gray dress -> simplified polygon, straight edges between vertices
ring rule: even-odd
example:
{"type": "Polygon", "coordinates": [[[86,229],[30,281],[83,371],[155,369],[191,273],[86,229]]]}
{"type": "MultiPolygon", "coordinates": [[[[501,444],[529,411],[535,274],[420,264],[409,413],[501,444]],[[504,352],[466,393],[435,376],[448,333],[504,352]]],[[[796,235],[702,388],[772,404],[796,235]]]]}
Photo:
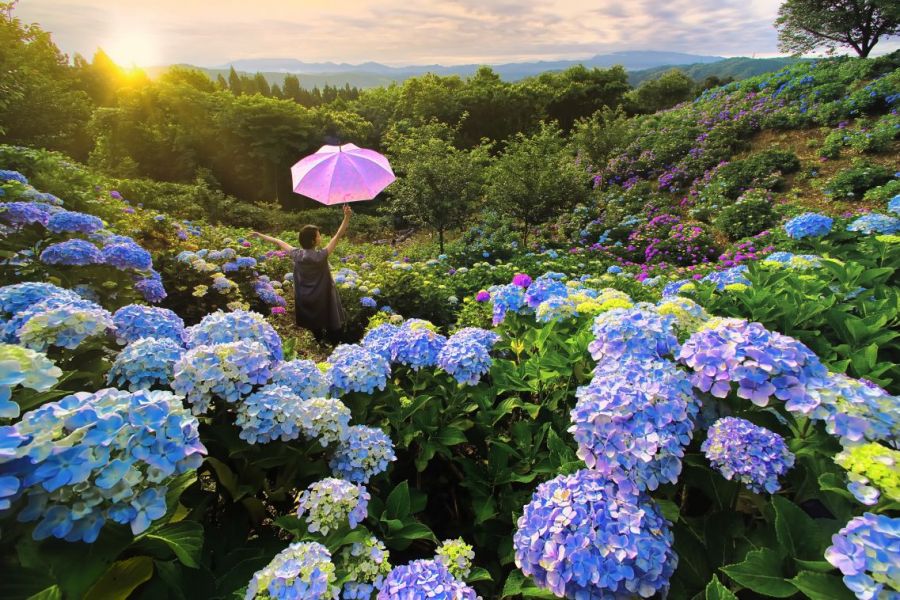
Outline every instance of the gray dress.
{"type": "Polygon", "coordinates": [[[306,249],[298,248],[289,253],[294,263],[295,311],[296,325],[316,332],[324,330],[332,331],[342,329],[346,319],[346,313],[342,305],[329,267],[327,250],[321,249],[306,249]]]}

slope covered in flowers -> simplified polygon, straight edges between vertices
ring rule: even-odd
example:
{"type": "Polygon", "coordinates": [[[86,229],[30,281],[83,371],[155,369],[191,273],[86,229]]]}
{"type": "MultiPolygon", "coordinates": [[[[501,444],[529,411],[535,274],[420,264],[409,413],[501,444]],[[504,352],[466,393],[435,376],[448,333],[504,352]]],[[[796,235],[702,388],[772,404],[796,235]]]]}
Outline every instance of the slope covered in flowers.
{"type": "Polygon", "coordinates": [[[13,574],[0,584],[3,597],[402,598],[725,598],[734,596],[885,599],[900,593],[898,478],[900,204],[892,172],[886,181],[855,172],[829,184],[839,208],[825,211],[789,198],[756,233],[705,222],[723,207],[765,204],[778,185],[752,174],[794,163],[785,155],[733,159],[754,136],[780,127],[833,126],[848,138],[831,137],[821,152],[866,152],[859,117],[895,119],[896,71],[873,72],[872,62],[827,61],[710,92],[693,104],[640,120],[642,136],[598,172],[598,202],[570,245],[562,246],[564,226],[538,246],[502,258],[505,248],[480,249],[479,259],[403,255],[374,245],[344,246],[334,275],[357,326],[337,348],[303,346],[286,320],[293,299],[289,260],[229,228],[182,222],[132,204],[77,167],[32,150],[3,149],[46,179],[55,172],[72,198],[39,192],[19,171],[0,171],[2,242],[0,301],[0,509],[5,563],[13,574]],[[860,184],[862,203],[841,194],[860,184]]]}

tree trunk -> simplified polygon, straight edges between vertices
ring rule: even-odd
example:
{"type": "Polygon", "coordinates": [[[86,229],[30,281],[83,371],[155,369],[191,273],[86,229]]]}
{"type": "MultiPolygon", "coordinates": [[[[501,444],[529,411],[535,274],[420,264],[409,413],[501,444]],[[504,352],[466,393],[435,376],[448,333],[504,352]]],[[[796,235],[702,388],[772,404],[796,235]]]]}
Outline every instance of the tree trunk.
{"type": "Polygon", "coordinates": [[[523,235],[523,251],[527,252],[527,243],[529,228],[528,222],[526,221],[524,226],[523,235]]]}
{"type": "Polygon", "coordinates": [[[439,235],[439,242],[440,254],[444,254],[444,229],[440,227],[438,231],[439,235]]]}

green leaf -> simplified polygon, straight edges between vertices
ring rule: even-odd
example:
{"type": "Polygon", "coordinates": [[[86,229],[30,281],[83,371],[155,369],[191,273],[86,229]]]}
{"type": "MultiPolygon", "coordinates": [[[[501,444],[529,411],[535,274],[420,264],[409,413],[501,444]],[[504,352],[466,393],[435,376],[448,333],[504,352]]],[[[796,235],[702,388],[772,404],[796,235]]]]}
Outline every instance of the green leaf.
{"type": "Polygon", "coordinates": [[[522,587],[525,582],[525,577],[519,570],[515,569],[508,576],[503,588],[501,596],[503,599],[511,596],[516,596],[521,594],[522,587]]]}
{"type": "Polygon", "coordinates": [[[43,593],[47,590],[55,587],[53,579],[48,573],[33,569],[18,566],[14,568],[4,568],[4,572],[0,580],[0,598],[7,599],[25,599],[37,594],[43,593]]]}
{"type": "Polygon", "coordinates": [[[833,575],[808,571],[802,571],[789,582],[809,598],[813,600],[854,600],[855,596],[845,585],[840,577],[833,575]]]}
{"type": "Polygon", "coordinates": [[[778,598],[786,598],[795,594],[796,590],[792,584],[785,579],[782,566],[783,558],[777,551],[769,548],[750,551],[743,562],[722,567],[722,571],[740,585],[759,593],[778,598]]]}
{"type": "Polygon", "coordinates": [[[492,581],[492,578],[490,574],[486,569],[479,567],[474,567],[465,579],[468,584],[480,581],[492,581]]]}
{"type": "Polygon", "coordinates": [[[428,539],[436,542],[437,541],[431,529],[422,523],[415,522],[405,524],[394,536],[406,540],[412,541],[420,539],[428,539]]]}
{"type": "Polygon", "coordinates": [[[451,446],[466,443],[467,439],[463,431],[455,427],[447,427],[442,429],[437,435],[432,438],[435,441],[446,446],[451,446]]]}
{"type": "Polygon", "coordinates": [[[411,504],[408,483],[404,480],[392,490],[386,501],[385,513],[388,519],[402,519],[410,514],[410,510],[411,504]]]}
{"type": "Polygon", "coordinates": [[[148,539],[157,540],[167,545],[174,553],[181,563],[188,567],[195,568],[199,566],[200,553],[203,545],[203,528],[200,523],[193,521],[180,521],[182,522],[168,524],[151,533],[144,535],[148,539]]]}
{"type": "Polygon", "coordinates": [[[38,593],[28,597],[27,600],[63,600],[63,595],[62,590],[58,586],[54,585],[38,593]]]}
{"type": "Polygon", "coordinates": [[[151,578],[153,574],[153,561],[147,556],[138,556],[114,563],[86,594],[85,600],[126,600],[136,588],[151,578]]]}
{"type": "Polygon", "coordinates": [[[705,600],[738,600],[734,593],[733,593],[720,582],[716,575],[713,575],[711,580],[705,590],[705,600]]]}

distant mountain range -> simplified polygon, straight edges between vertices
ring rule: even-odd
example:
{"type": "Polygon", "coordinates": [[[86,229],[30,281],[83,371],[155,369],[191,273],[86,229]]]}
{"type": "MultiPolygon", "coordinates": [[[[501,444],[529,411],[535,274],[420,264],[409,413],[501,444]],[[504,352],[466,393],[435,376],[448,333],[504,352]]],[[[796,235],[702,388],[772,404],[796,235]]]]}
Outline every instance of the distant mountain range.
{"type": "MultiPolygon", "coordinates": [[[[580,64],[588,68],[607,68],[621,64],[629,73],[629,79],[633,86],[658,76],[670,68],[681,68],[693,78],[701,80],[712,75],[740,79],[779,69],[798,60],[791,58],[757,59],[749,58],[728,58],[670,52],[644,51],[624,51],[609,54],[599,55],[583,60],[521,62],[489,65],[505,81],[516,81],[550,71],[560,71],[580,64]]],[[[384,86],[430,72],[438,75],[467,77],[473,75],[481,65],[473,64],[449,66],[437,65],[424,65],[393,67],[374,62],[355,64],[326,62],[320,63],[309,63],[294,59],[248,59],[234,61],[217,68],[205,68],[188,65],[176,65],[201,70],[214,79],[220,74],[227,77],[230,69],[249,74],[262,73],[268,82],[281,84],[286,73],[298,75],[302,87],[309,89],[328,85],[342,87],[347,84],[361,89],[384,86]]],[[[170,67],[155,67],[147,70],[151,77],[159,75],[170,67]]]]}

